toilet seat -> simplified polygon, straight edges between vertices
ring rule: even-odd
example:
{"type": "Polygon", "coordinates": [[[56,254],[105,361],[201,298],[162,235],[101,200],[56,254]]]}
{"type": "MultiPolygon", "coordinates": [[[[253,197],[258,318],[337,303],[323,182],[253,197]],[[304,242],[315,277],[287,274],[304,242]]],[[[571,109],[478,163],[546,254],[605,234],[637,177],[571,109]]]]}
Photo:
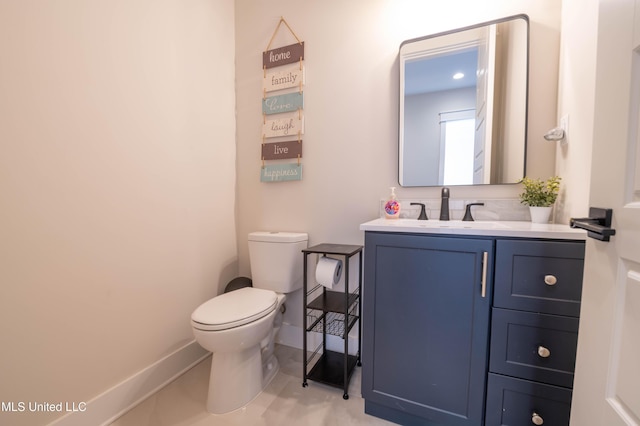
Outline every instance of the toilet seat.
{"type": "Polygon", "coordinates": [[[259,319],[264,317],[275,310],[278,302],[276,293],[270,290],[260,289],[251,287],[247,287],[217,296],[199,306],[193,313],[191,318],[193,326],[198,329],[206,331],[217,331],[226,330],[248,324],[259,319]]]}

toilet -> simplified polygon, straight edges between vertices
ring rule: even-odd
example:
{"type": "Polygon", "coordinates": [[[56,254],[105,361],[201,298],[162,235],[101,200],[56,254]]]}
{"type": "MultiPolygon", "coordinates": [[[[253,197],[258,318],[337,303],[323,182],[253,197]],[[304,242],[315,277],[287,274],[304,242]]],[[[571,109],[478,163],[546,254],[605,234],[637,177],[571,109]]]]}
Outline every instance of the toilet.
{"type": "Polygon", "coordinates": [[[196,341],[204,348],[213,352],[206,409],[213,414],[222,414],[241,408],[252,400],[267,386],[278,370],[278,362],[274,354],[274,340],[282,322],[282,315],[286,294],[302,288],[303,272],[301,250],[307,247],[308,237],[306,233],[277,232],[253,232],[248,235],[249,255],[253,287],[246,287],[217,296],[200,305],[192,314],[191,323],[196,341]]]}

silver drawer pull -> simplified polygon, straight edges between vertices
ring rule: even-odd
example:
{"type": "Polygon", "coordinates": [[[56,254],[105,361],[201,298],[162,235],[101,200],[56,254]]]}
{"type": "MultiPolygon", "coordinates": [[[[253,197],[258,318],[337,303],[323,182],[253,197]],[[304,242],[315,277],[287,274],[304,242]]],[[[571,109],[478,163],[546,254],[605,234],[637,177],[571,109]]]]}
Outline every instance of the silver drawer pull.
{"type": "Polygon", "coordinates": [[[488,256],[488,252],[483,252],[482,268],[481,287],[481,297],[484,298],[486,297],[486,289],[487,279],[486,281],[487,274],[488,256]]]}
{"type": "Polygon", "coordinates": [[[552,286],[556,284],[557,282],[557,278],[553,275],[545,275],[544,280],[545,284],[552,286]]]}
{"type": "Polygon", "coordinates": [[[538,349],[538,355],[543,358],[546,358],[550,356],[550,350],[547,348],[543,346],[539,346],[538,349]]]}
{"type": "Polygon", "coordinates": [[[543,425],[544,421],[542,417],[540,416],[535,412],[533,413],[532,414],[532,423],[535,425],[543,425]]]}

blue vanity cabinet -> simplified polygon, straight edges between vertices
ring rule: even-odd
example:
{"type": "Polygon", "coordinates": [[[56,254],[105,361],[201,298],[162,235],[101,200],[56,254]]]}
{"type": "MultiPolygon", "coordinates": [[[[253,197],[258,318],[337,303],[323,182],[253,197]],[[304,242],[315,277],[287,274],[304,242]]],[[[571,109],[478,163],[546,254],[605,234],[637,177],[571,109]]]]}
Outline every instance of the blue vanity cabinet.
{"type": "Polygon", "coordinates": [[[494,239],[479,237],[453,237],[403,233],[365,232],[365,266],[363,294],[363,366],[362,389],[366,413],[405,425],[483,425],[484,417],[493,275],[494,239]]]}

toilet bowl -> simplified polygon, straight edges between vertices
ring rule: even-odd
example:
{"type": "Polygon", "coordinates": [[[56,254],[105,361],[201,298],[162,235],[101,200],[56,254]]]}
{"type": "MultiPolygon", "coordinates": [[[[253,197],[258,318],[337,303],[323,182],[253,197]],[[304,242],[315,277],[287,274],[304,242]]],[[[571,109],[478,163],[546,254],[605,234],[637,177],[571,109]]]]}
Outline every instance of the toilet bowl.
{"type": "Polygon", "coordinates": [[[248,403],[261,392],[276,374],[278,369],[277,361],[273,355],[273,339],[276,333],[274,323],[276,315],[281,314],[279,308],[285,300],[285,295],[277,295],[274,291],[252,288],[243,288],[214,298],[197,308],[192,315],[192,325],[195,338],[202,347],[213,352],[210,376],[210,388],[207,403],[207,410],[212,413],[221,414],[240,408],[248,403]],[[263,358],[269,361],[263,363],[263,358]]]}
{"type": "Polygon", "coordinates": [[[302,280],[301,251],[307,244],[307,235],[299,233],[272,233],[259,232],[249,234],[250,258],[254,287],[245,287],[215,297],[202,304],[192,313],[191,322],[194,336],[200,345],[213,353],[212,359],[206,410],[215,414],[223,414],[241,408],[255,398],[267,386],[278,370],[278,363],[273,351],[275,337],[282,323],[282,309],[287,293],[300,289],[302,280]]]}

